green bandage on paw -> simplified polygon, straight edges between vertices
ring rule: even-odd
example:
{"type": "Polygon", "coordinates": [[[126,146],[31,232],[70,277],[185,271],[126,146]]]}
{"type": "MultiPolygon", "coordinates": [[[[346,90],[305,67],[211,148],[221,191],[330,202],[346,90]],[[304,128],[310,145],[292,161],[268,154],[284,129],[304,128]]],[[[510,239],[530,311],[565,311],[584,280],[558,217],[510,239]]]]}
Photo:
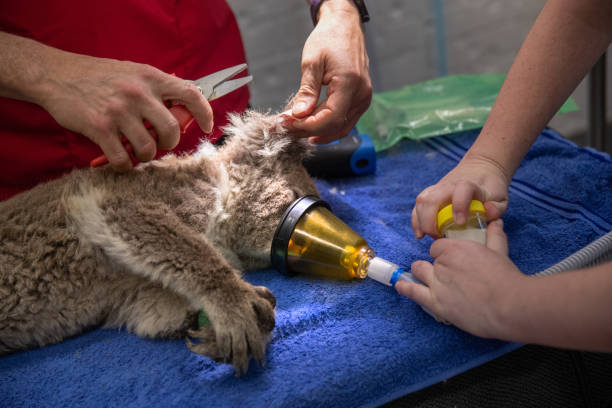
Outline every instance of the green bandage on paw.
{"type": "Polygon", "coordinates": [[[206,314],[203,310],[200,310],[198,314],[198,328],[200,328],[209,324],[210,322],[206,314]]]}

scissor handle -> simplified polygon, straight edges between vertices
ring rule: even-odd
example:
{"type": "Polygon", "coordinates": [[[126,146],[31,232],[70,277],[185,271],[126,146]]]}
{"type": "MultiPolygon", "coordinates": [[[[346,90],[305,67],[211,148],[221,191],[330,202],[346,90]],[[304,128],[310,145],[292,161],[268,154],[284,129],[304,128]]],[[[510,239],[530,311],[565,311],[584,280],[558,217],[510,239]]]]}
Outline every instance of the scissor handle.
{"type": "MultiPolygon", "coordinates": [[[[177,119],[179,126],[181,135],[183,135],[192,123],[193,123],[194,119],[190,112],[183,105],[174,105],[169,108],[170,113],[177,119]]],[[[108,163],[108,158],[103,154],[93,159],[90,163],[90,167],[97,167],[108,163]]],[[[147,129],[156,142],[159,138],[152,126],[148,122],[144,122],[147,129]]],[[[133,147],[124,137],[122,142],[126,151],[129,153],[133,153],[133,147]]]]}
{"type": "Polygon", "coordinates": [[[177,119],[179,126],[180,130],[180,134],[183,135],[192,124],[194,120],[194,118],[189,110],[182,105],[174,105],[169,108],[172,115],[177,119]]]}

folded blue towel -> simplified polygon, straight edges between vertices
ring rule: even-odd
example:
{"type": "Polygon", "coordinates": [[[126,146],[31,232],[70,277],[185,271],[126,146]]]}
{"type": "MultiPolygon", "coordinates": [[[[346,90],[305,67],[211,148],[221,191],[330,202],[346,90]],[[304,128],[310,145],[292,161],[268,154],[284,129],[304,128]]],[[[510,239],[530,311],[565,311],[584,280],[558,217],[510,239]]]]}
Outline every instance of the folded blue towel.
{"type": "MultiPolygon", "coordinates": [[[[161,406],[263,406],[267,407],[336,406],[376,406],[455,375],[517,348],[519,344],[477,338],[451,326],[438,324],[411,301],[396,294],[394,290],[370,280],[346,282],[300,276],[285,277],[272,270],[247,273],[249,282],[269,287],[277,297],[277,325],[268,349],[266,366],[262,368],[252,363],[247,375],[239,379],[235,378],[231,367],[189,352],[182,341],[144,340],[123,331],[96,330],[56,345],[0,358],[0,406],[140,407],[161,406]]],[[[576,146],[547,129],[531,149],[511,185],[509,209],[504,219],[510,242],[510,256],[523,272],[531,274],[552,265],[612,229],[612,162],[609,156],[576,146]]],[[[322,197],[329,202],[335,214],[364,237],[378,255],[408,268],[416,259],[428,259],[429,238],[415,240],[410,225],[410,216],[416,195],[425,187],[435,182],[453,167],[473,141],[478,132],[471,131],[417,142],[405,141],[378,155],[377,175],[317,182],[322,197]]]]}

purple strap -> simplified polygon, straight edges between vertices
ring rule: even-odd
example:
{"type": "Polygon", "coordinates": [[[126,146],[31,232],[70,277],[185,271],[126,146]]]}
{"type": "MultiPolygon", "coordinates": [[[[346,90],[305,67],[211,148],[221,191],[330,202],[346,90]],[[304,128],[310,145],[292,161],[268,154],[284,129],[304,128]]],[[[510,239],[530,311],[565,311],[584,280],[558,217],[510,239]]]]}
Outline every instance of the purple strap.
{"type": "MultiPolygon", "coordinates": [[[[357,8],[362,23],[367,23],[370,19],[370,17],[367,9],[364,0],[353,0],[353,2],[357,8]]],[[[320,7],[324,0],[309,0],[310,4],[310,8],[312,20],[315,27],[317,23],[317,15],[320,7]]]]}
{"type": "Polygon", "coordinates": [[[310,0],[310,7],[311,17],[314,25],[318,24],[317,23],[317,16],[321,3],[325,0],[310,0]]]}

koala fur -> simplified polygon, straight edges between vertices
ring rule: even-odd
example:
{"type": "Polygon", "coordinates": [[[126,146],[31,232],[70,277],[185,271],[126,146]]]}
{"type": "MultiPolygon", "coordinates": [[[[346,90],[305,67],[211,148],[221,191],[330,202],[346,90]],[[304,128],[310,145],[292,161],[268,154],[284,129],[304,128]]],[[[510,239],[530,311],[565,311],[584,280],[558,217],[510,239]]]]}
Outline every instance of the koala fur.
{"type": "Polygon", "coordinates": [[[238,374],[246,372],[251,355],[262,364],[268,337],[274,326],[275,297],[267,288],[250,285],[240,277],[243,270],[269,267],[271,241],[281,215],[292,201],[305,194],[319,194],[301,162],[312,148],[305,140],[292,138],[276,121],[277,116],[248,112],[242,116],[232,115],[226,128],[227,142],[219,149],[204,141],[192,155],[178,156],[170,154],[159,160],[138,166],[131,172],[119,174],[105,168],[76,170],[60,179],[39,185],[0,204],[0,355],[59,342],[92,327],[125,328],[143,337],[190,338],[200,340],[196,345],[186,340],[192,351],[232,364],[238,374]],[[197,330],[197,312],[205,311],[211,323],[197,330]]]}

